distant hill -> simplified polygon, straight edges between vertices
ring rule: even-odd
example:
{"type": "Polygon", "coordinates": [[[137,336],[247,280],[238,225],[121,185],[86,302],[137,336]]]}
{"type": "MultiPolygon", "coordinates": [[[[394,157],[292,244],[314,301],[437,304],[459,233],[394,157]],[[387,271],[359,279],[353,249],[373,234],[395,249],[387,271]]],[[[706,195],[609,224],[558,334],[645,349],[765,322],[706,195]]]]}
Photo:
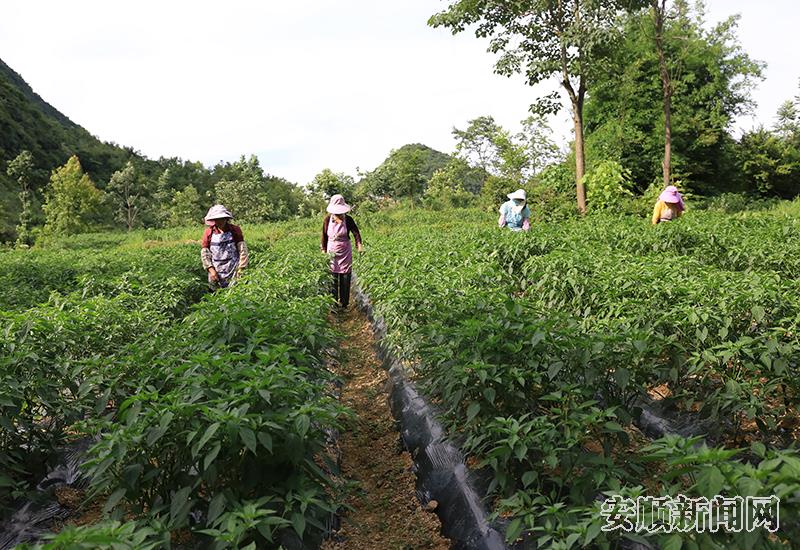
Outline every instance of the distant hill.
{"type": "Polygon", "coordinates": [[[367,197],[392,197],[397,198],[408,196],[410,191],[408,178],[409,174],[419,174],[423,181],[412,184],[414,188],[413,195],[417,196],[423,192],[434,172],[447,165],[452,157],[423,144],[405,144],[397,149],[392,150],[385,160],[372,171],[367,173],[356,185],[357,195],[367,197]]]}
{"type": "Polygon", "coordinates": [[[41,198],[41,193],[36,193],[46,185],[51,171],[66,162],[73,154],[78,155],[85,170],[100,187],[132,157],[141,158],[132,149],[102,142],[39,96],[21,76],[0,59],[0,237],[0,241],[8,239],[15,224],[19,209],[17,183],[6,176],[7,163],[25,149],[33,154],[36,169],[31,182],[35,205],[41,198]]]}
{"type": "MultiPolygon", "coordinates": [[[[133,150],[102,142],[48,103],[35,92],[22,77],[0,59],[0,182],[5,178],[6,164],[24,149],[33,153],[37,168],[47,174],[55,167],[61,165],[73,154],[78,155],[85,170],[96,180],[106,180],[134,154],[133,150]]],[[[44,182],[35,180],[34,187],[40,187],[44,182]]]]}
{"type": "Polygon", "coordinates": [[[20,92],[27,98],[30,103],[34,105],[44,114],[57,121],[64,126],[75,128],[79,126],[66,116],[58,111],[57,109],[48,103],[37,94],[33,90],[23,78],[4,62],[0,58],[0,76],[4,77],[8,81],[20,92]]]}
{"type": "Polygon", "coordinates": [[[393,151],[381,166],[385,165],[394,158],[399,157],[406,156],[415,152],[419,151],[424,159],[423,164],[423,174],[428,181],[433,173],[442,168],[451,160],[451,156],[441,152],[423,144],[416,143],[414,144],[407,144],[393,151]]]}

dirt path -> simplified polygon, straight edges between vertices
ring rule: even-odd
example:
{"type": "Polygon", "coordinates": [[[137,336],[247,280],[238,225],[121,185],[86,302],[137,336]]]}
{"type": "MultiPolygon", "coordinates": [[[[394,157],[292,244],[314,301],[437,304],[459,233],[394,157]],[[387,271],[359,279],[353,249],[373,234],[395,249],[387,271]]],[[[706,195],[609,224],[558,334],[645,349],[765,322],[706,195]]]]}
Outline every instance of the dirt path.
{"type": "Polygon", "coordinates": [[[360,487],[347,503],[354,509],[342,518],[342,527],[335,537],[322,545],[323,550],[404,550],[429,549],[444,550],[449,548],[449,541],[439,535],[441,526],[437,516],[422,509],[415,495],[415,477],[410,471],[412,462],[408,452],[400,450],[399,439],[386,398],[386,373],[374,351],[375,340],[368,321],[362,313],[352,306],[346,313],[341,313],[332,319],[344,333],[342,360],[339,371],[345,382],[342,392],[342,402],[353,409],[357,416],[350,427],[341,434],[342,467],[345,478],[356,481],[360,487]]]}

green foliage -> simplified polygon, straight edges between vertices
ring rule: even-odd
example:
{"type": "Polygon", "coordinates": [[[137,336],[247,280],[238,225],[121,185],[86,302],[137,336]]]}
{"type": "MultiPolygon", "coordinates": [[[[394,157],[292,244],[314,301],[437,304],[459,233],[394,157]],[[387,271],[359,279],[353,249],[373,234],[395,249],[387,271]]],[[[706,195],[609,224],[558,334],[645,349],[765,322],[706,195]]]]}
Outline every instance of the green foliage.
{"type": "Polygon", "coordinates": [[[0,134],[0,164],[13,158],[18,152],[26,150],[32,153],[38,173],[31,180],[31,187],[34,192],[46,183],[46,175],[52,168],[63,164],[72,156],[80,156],[89,175],[99,181],[106,181],[114,171],[122,167],[133,151],[115,145],[101,142],[46,102],[34,92],[21,76],[0,60],[0,95],[5,99],[0,106],[0,125],[5,129],[0,134]],[[44,177],[39,176],[39,171],[44,171],[44,177]]]}
{"type": "Polygon", "coordinates": [[[625,201],[634,196],[631,191],[632,183],[630,171],[625,168],[615,161],[604,161],[599,163],[583,177],[587,192],[587,199],[590,209],[598,209],[619,208],[625,201]]]}
{"type": "MultiPolygon", "coordinates": [[[[698,204],[698,208],[729,213],[739,213],[769,209],[773,209],[782,206],[782,202],[774,198],[763,198],[737,193],[723,193],[706,199],[702,201],[698,204]]],[[[655,202],[655,198],[652,199],[651,205],[655,202]]]]}
{"type": "Polygon", "coordinates": [[[32,154],[28,151],[22,151],[20,154],[8,163],[7,173],[11,178],[16,179],[20,189],[19,196],[20,206],[19,221],[16,228],[17,238],[16,242],[17,246],[28,246],[34,243],[31,232],[31,225],[33,220],[32,203],[32,191],[30,186],[34,167],[32,154]]]}
{"type": "MultiPolygon", "coordinates": [[[[748,111],[751,106],[749,92],[761,73],[762,65],[750,59],[741,49],[736,34],[736,18],[730,18],[709,29],[705,27],[702,8],[696,10],[684,2],[676,2],[673,14],[665,21],[664,44],[674,91],[672,98],[672,172],[690,189],[701,192],[735,189],[735,154],[727,131],[735,116],[748,111]]],[[[610,52],[611,58],[595,76],[592,93],[586,103],[587,154],[589,165],[605,160],[616,160],[631,170],[633,180],[640,192],[660,176],[664,142],[663,92],[657,54],[653,46],[651,15],[644,10],[628,16],[623,23],[624,39],[610,52]]]]}
{"type": "MultiPolygon", "coordinates": [[[[499,1],[481,2],[458,0],[451,2],[447,9],[430,17],[429,24],[435,27],[443,26],[455,33],[462,32],[468,28],[473,29],[478,37],[491,37],[490,51],[499,55],[495,66],[496,72],[506,75],[522,73],[531,86],[557,73],[561,75],[562,51],[567,65],[565,69],[570,77],[590,77],[604,70],[599,61],[606,52],[606,47],[614,35],[613,23],[622,2],[580,2],[570,6],[544,0],[539,0],[525,4],[511,4],[499,1]]],[[[539,112],[551,112],[558,109],[551,95],[538,102],[539,112]]]]}
{"type": "Polygon", "coordinates": [[[381,198],[390,198],[395,199],[408,198],[414,201],[422,195],[433,173],[442,168],[450,161],[451,157],[421,144],[408,144],[390,153],[386,160],[373,171],[366,174],[357,186],[357,194],[361,199],[368,198],[376,199],[381,198]]]}
{"type": "Polygon", "coordinates": [[[128,506],[165,522],[172,529],[188,526],[188,512],[197,508],[207,511],[198,532],[226,541],[230,537],[275,543],[273,529],[289,524],[303,538],[306,524],[318,526],[321,518],[332,511],[333,483],[313,459],[324,457],[325,427],[336,427],[344,410],[326,391],[332,377],[322,366],[323,351],[331,344],[332,336],[324,314],[330,299],[322,294],[323,260],[311,245],[298,254],[294,238],[260,258],[260,265],[229,291],[214,294],[190,318],[146,342],[140,342],[135,351],[106,365],[108,392],[119,408],[114,414],[94,419],[88,424],[102,436],[89,453],[88,471],[96,493],[110,495],[106,508],[113,509],[124,499],[128,506]],[[243,501],[261,496],[269,497],[251,506],[243,501]]]}
{"type": "MultiPolygon", "coordinates": [[[[464,213],[486,224],[466,227],[444,215],[394,217],[359,265],[359,279],[388,330],[385,342],[412,370],[416,381],[441,412],[441,419],[472,456],[492,473],[495,512],[509,519],[508,538],[528,532],[552,547],[573,548],[593,541],[602,546],[618,543],[612,534],[600,532],[595,498],[600,492],[633,494],[646,482],[649,494],[782,494],[782,514],[798,509],[799,460],[792,437],[780,428],[784,418],[795,418],[798,392],[792,359],[798,352],[798,302],[794,278],[800,271],[794,237],[800,227],[789,207],[735,215],[695,211],[676,222],[652,228],[643,219],[606,212],[557,224],[534,223],[529,234],[498,233],[487,215],[464,213]],[[709,440],[720,445],[701,447],[696,439],[673,437],[646,443],[631,423],[638,415],[635,404],[652,386],[668,385],[671,406],[696,419],[704,419],[709,440]],[[738,459],[744,440],[754,453],[738,459]],[[429,236],[423,243],[409,237],[422,231],[429,236]]],[[[702,538],[707,547],[731,547],[737,533],[686,533],[685,540],[702,538]]],[[[773,542],[765,531],[753,535],[756,544],[780,546],[798,535],[792,525],[773,542]]],[[[621,169],[608,169],[618,179],[621,169]]]]}
{"type": "Polygon", "coordinates": [[[553,132],[542,115],[535,113],[522,121],[522,131],[517,137],[526,149],[528,157],[527,169],[529,178],[536,177],[547,167],[561,160],[562,156],[557,145],[553,140],[553,132]]]}
{"type": "Polygon", "coordinates": [[[0,456],[0,478],[15,480],[15,493],[0,498],[0,507],[8,504],[5,500],[42,478],[44,467],[52,460],[56,448],[67,440],[69,427],[92,411],[101,411],[105,403],[97,387],[105,375],[105,362],[126,345],[160,330],[202,295],[204,288],[200,270],[186,269],[196,264],[196,248],[184,246],[169,249],[125,254],[121,251],[101,264],[102,255],[58,254],[18,251],[9,261],[4,283],[15,290],[14,302],[3,307],[15,306],[17,310],[0,312],[4,328],[0,341],[0,456]],[[47,301],[29,309],[25,308],[49,293],[47,301]],[[95,269],[78,276],[80,269],[88,265],[95,269]],[[34,274],[38,280],[29,280],[27,274],[34,274]]]}
{"type": "MultiPolygon", "coordinates": [[[[80,157],[83,168],[100,190],[107,191],[110,199],[92,221],[107,227],[117,223],[127,228],[140,227],[165,227],[180,221],[196,218],[184,192],[191,184],[198,196],[198,216],[206,205],[214,203],[217,190],[234,201],[247,202],[238,198],[243,193],[253,193],[253,204],[241,204],[241,211],[251,221],[281,220],[317,211],[300,188],[285,180],[264,174],[259,166],[252,167],[253,158],[232,163],[219,163],[209,170],[201,163],[172,158],[148,159],[133,149],[99,141],[39,97],[20,76],[0,60],[0,94],[4,99],[0,107],[0,165],[4,165],[22,150],[32,152],[34,165],[28,178],[29,191],[23,195],[12,189],[15,183],[6,178],[6,170],[0,171],[0,209],[4,214],[0,220],[0,239],[12,241],[21,234],[20,244],[30,243],[36,225],[40,224],[39,206],[49,173],[73,156],[80,157]],[[180,213],[174,213],[173,197],[178,199],[180,213]]],[[[50,224],[49,238],[58,232],[50,224]]]]}
{"type": "Polygon", "coordinates": [[[58,534],[49,534],[45,536],[46,542],[35,544],[23,544],[16,547],[17,550],[155,550],[169,546],[170,542],[169,531],[162,525],[156,522],[151,523],[139,521],[120,522],[115,520],[99,522],[93,525],[75,526],[65,526],[58,534]]]}
{"type": "Polygon", "coordinates": [[[226,166],[220,170],[224,178],[216,183],[215,190],[216,202],[227,206],[238,220],[253,223],[258,223],[286,219],[294,215],[300,202],[300,191],[290,183],[276,177],[265,175],[256,156],[252,156],[247,160],[243,155],[239,161],[226,166]]]}
{"type": "Polygon", "coordinates": [[[182,226],[187,226],[199,223],[203,218],[203,208],[201,202],[201,197],[193,185],[187,185],[184,189],[175,193],[172,199],[169,214],[169,225],[177,227],[182,226]]]}
{"type": "Polygon", "coordinates": [[[558,159],[558,148],[552,140],[552,132],[542,115],[533,115],[522,121],[522,131],[514,135],[497,124],[491,116],[483,116],[469,121],[465,131],[454,128],[452,133],[457,140],[456,155],[473,166],[478,179],[476,186],[470,185],[466,189],[476,193],[480,192],[481,184],[491,175],[514,181],[518,187],[523,185],[542,170],[547,165],[558,159]]]}
{"type": "Polygon", "coordinates": [[[31,180],[33,168],[33,155],[28,151],[23,151],[12,160],[8,162],[7,174],[16,180],[19,185],[21,191],[25,192],[30,190],[31,180]]]}
{"type": "Polygon", "coordinates": [[[116,171],[111,177],[106,187],[106,192],[111,198],[113,211],[115,219],[123,224],[129,231],[138,225],[144,199],[144,185],[136,171],[132,162],[128,161],[123,169],[116,171]]]}
{"type": "Polygon", "coordinates": [[[496,212],[500,205],[508,200],[507,194],[511,193],[519,187],[519,183],[512,179],[490,175],[485,181],[481,190],[480,199],[483,206],[496,212]]]}
{"type": "Polygon", "coordinates": [[[94,185],[88,175],[84,173],[78,157],[74,156],[69,159],[65,165],[53,171],[46,193],[46,198],[43,208],[45,216],[45,233],[70,235],[82,232],[86,232],[99,224],[101,220],[103,195],[94,185]]]}
{"type": "Polygon", "coordinates": [[[176,219],[194,222],[201,219],[207,208],[206,204],[213,203],[214,175],[200,163],[189,162],[174,158],[167,159],[161,158],[158,162],[158,166],[148,185],[148,194],[150,198],[147,210],[142,213],[142,222],[145,227],[159,227],[174,226],[176,219]],[[190,205],[186,199],[194,200],[195,192],[197,196],[196,204],[190,205]],[[195,191],[185,194],[189,186],[193,187],[195,191]],[[172,201],[180,193],[177,205],[172,201]]]}
{"type": "Polygon", "coordinates": [[[528,201],[535,219],[552,221],[568,219],[576,216],[578,212],[575,206],[575,198],[576,194],[574,172],[566,163],[550,164],[535,177],[528,193],[528,201]]]}
{"type": "Polygon", "coordinates": [[[785,102],[779,109],[776,124],[772,132],[761,127],[742,135],[737,148],[741,168],[747,189],[758,193],[763,196],[776,196],[786,198],[792,198],[800,194],[800,103],[800,99],[785,102]]]}
{"type": "Polygon", "coordinates": [[[332,196],[336,194],[342,194],[347,202],[351,205],[354,199],[355,187],[355,182],[353,177],[343,173],[335,173],[326,167],[318,174],[314,178],[307,188],[312,195],[316,195],[327,201],[332,196]]]}
{"type": "Polygon", "coordinates": [[[516,142],[509,132],[501,129],[493,138],[497,147],[499,160],[499,167],[498,171],[502,176],[521,183],[524,179],[524,173],[529,163],[526,149],[524,144],[516,142]]]}
{"type": "MultiPolygon", "coordinates": [[[[585,169],[584,134],[584,104],[589,86],[607,70],[606,61],[615,49],[621,33],[615,24],[621,11],[630,7],[630,2],[611,0],[567,3],[542,0],[523,2],[452,0],[446,9],[432,16],[428,23],[433,27],[445,26],[455,34],[470,29],[480,38],[490,38],[489,51],[498,55],[494,71],[506,77],[522,73],[529,85],[534,85],[556,75],[570,103],[575,129],[576,196],[578,208],[585,212],[585,194],[581,180],[585,169]]],[[[540,115],[558,112],[561,106],[557,91],[540,98],[530,109],[540,115]]]]}
{"type": "Polygon", "coordinates": [[[474,172],[464,160],[454,158],[444,167],[438,170],[432,175],[424,194],[425,204],[435,209],[454,208],[462,208],[472,205],[476,196],[465,189],[465,182],[469,180],[474,172]]]}
{"type": "Polygon", "coordinates": [[[501,129],[491,116],[481,116],[468,122],[468,127],[464,130],[453,128],[452,133],[456,141],[456,154],[486,175],[490,173],[498,162],[498,154],[496,141],[496,136],[501,129]]]}
{"type": "Polygon", "coordinates": [[[179,528],[190,534],[192,547],[277,547],[288,529],[309,545],[318,545],[323,521],[339,504],[334,457],[326,454],[327,430],[337,428],[346,411],[329,392],[333,377],[323,364],[334,337],[325,315],[329,306],[325,261],[312,245],[317,232],[294,224],[291,238],[280,241],[288,226],[261,228],[272,245],[250,240],[255,264],[235,287],[206,297],[184,317],[190,304],[206,293],[195,245],[185,245],[179,233],[151,234],[166,241],[136,241],[137,234],[84,236],[68,241],[76,250],[22,250],[3,253],[7,262],[38,263],[30,273],[42,273],[47,265],[50,275],[32,286],[58,285],[68,273],[76,289],[65,296],[54,291],[49,302],[35,308],[0,314],[6,329],[0,341],[0,461],[1,507],[24,492],[41,477],[56,448],[69,440],[88,437],[95,442],[86,465],[91,483],[91,497],[105,502],[109,518],[95,525],[66,529],[35,548],[158,548],[179,528]],[[201,523],[189,522],[189,512],[200,512],[201,523]],[[300,250],[296,238],[306,230],[300,250]]]}

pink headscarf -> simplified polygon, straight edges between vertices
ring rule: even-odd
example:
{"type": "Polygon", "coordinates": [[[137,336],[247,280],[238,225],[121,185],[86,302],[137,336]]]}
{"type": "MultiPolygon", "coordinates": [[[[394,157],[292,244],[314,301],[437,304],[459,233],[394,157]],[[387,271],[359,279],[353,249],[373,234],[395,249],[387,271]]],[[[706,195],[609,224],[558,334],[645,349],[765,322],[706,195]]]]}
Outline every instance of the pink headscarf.
{"type": "Polygon", "coordinates": [[[685,204],[681,194],[678,190],[676,186],[670,185],[665,188],[659,196],[659,200],[668,203],[673,204],[677,204],[678,208],[681,212],[685,209],[685,204]]]}

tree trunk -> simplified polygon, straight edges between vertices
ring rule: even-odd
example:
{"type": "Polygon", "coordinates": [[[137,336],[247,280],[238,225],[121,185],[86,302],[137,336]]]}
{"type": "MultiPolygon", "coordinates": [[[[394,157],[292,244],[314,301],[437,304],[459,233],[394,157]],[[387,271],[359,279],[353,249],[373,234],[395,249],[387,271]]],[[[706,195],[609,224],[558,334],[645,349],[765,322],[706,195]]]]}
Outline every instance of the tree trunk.
{"type": "Polygon", "coordinates": [[[575,151],[576,173],[576,194],[578,211],[583,215],[586,211],[586,194],[584,182],[585,164],[584,141],[582,111],[582,105],[577,105],[573,104],[573,117],[575,128],[575,151]]]}
{"type": "Polygon", "coordinates": [[[662,162],[663,183],[665,187],[670,185],[671,179],[671,101],[672,91],[671,80],[666,60],[663,43],[663,28],[666,15],[666,0],[654,0],[650,0],[651,12],[654,20],[655,40],[656,50],[658,55],[660,76],[662,84],[665,131],[665,137],[664,156],[662,162]]]}
{"type": "Polygon", "coordinates": [[[671,179],[671,94],[664,94],[665,132],[665,141],[664,158],[662,164],[664,187],[670,185],[671,179]]]}
{"type": "Polygon", "coordinates": [[[577,93],[570,79],[567,47],[562,42],[561,53],[562,85],[567,92],[571,102],[573,119],[575,127],[576,192],[577,208],[581,214],[586,214],[586,194],[583,180],[585,169],[585,159],[583,125],[583,118],[582,111],[586,90],[585,77],[581,73],[579,77],[579,83],[577,93]]]}
{"type": "Polygon", "coordinates": [[[126,217],[127,231],[130,232],[133,228],[135,216],[135,212],[131,204],[130,199],[127,199],[126,204],[126,217]]]}

